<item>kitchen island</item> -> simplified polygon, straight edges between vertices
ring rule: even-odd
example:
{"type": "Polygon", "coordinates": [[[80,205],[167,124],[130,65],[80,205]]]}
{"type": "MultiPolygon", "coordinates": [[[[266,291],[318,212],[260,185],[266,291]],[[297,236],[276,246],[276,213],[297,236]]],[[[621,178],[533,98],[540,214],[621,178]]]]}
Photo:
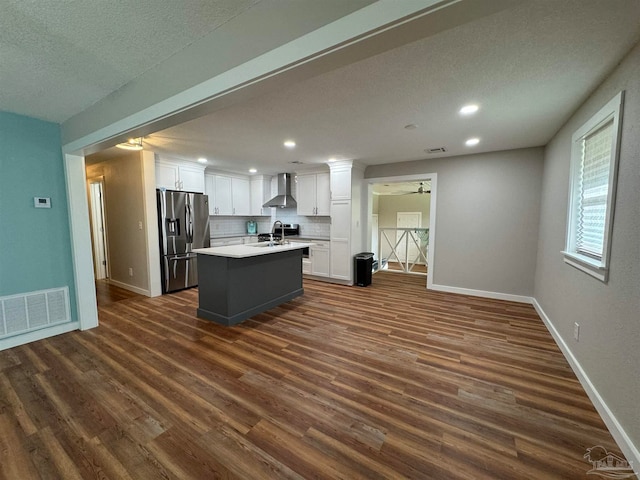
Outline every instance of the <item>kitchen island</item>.
{"type": "Polygon", "coordinates": [[[302,250],[314,244],[303,242],[271,246],[266,242],[253,244],[196,249],[197,257],[199,301],[197,316],[227,326],[235,325],[250,317],[270,309],[303,294],[302,277],[302,250]]]}

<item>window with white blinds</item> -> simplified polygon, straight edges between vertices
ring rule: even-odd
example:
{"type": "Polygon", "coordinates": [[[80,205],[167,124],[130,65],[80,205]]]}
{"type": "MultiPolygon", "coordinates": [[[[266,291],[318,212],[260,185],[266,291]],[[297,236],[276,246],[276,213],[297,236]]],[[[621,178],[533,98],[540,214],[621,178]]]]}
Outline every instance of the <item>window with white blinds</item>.
{"type": "Polygon", "coordinates": [[[600,260],[603,253],[605,230],[605,223],[609,181],[613,120],[611,120],[592,134],[583,139],[582,143],[583,151],[578,187],[578,210],[576,230],[576,251],[600,260]]]}
{"type": "Polygon", "coordinates": [[[566,246],[564,253],[565,262],[605,282],[608,278],[609,248],[612,226],[616,179],[618,148],[618,140],[621,123],[620,115],[623,96],[622,91],[579,129],[573,134],[572,145],[570,197],[566,246]]]}

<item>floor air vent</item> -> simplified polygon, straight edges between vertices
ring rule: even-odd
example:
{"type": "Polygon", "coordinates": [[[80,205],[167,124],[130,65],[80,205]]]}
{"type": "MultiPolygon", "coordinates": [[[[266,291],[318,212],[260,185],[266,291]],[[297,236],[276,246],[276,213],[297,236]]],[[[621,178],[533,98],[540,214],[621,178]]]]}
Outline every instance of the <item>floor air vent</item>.
{"type": "Polygon", "coordinates": [[[68,287],[45,290],[10,296],[0,297],[0,339],[42,328],[71,321],[68,287]]]}

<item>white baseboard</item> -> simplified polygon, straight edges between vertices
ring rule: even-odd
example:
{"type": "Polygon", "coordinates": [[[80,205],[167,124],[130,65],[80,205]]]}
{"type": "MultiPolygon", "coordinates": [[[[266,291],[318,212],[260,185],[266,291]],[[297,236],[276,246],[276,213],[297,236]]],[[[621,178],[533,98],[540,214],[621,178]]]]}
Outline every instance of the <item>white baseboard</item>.
{"type": "Polygon", "coordinates": [[[79,322],[73,321],[48,327],[22,334],[0,340],[0,351],[29,343],[72,331],[80,328],[79,322]]]}
{"type": "Polygon", "coordinates": [[[126,284],[126,283],[111,279],[108,279],[108,283],[115,286],[146,296],[151,298],[151,293],[149,290],[140,288],[132,285],[126,284]]]}
{"type": "Polygon", "coordinates": [[[430,289],[431,290],[473,296],[481,297],[499,300],[511,301],[521,303],[532,304],[534,300],[532,297],[496,292],[462,288],[433,284],[430,289]]]}
{"type": "Polygon", "coordinates": [[[559,333],[535,298],[533,301],[533,305],[573,370],[579,381],[616,442],[629,462],[634,471],[640,478],[640,452],[631,440],[613,413],[606,404],[601,396],[572,352],[570,348],[559,333]]]}

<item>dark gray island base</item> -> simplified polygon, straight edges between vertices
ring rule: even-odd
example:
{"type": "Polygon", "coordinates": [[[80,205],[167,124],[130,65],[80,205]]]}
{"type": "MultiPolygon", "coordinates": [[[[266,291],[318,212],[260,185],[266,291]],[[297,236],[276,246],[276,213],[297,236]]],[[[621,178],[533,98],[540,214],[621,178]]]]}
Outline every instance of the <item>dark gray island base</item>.
{"type": "Polygon", "coordinates": [[[235,325],[259,313],[266,311],[303,294],[302,277],[302,249],[296,249],[240,258],[198,253],[197,261],[198,271],[199,306],[196,316],[227,326],[235,325]]]}

